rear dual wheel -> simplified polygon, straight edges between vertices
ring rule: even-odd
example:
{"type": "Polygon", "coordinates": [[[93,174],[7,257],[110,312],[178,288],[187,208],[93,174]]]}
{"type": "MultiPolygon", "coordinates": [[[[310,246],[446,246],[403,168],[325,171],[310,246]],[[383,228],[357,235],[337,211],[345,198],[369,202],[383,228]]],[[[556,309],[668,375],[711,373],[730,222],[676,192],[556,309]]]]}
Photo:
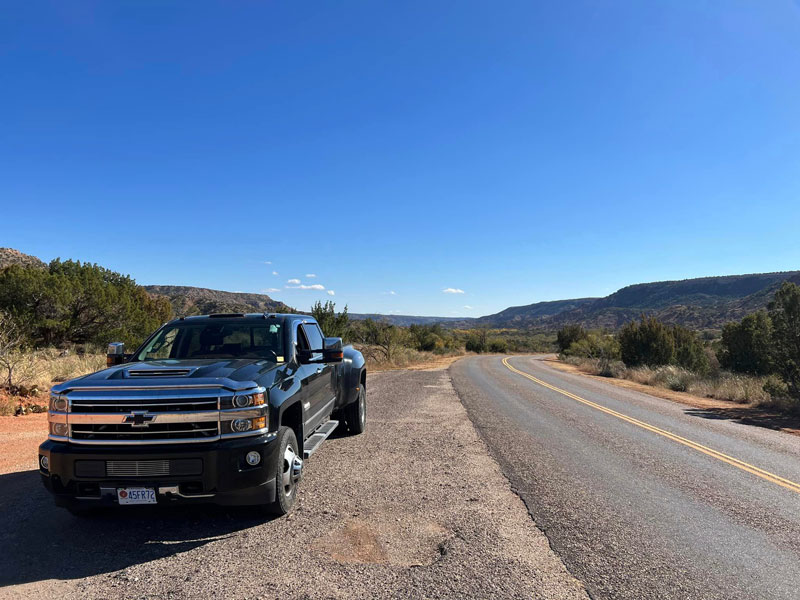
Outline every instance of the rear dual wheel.
{"type": "Polygon", "coordinates": [[[362,384],[359,388],[357,400],[344,408],[344,413],[345,419],[349,433],[355,435],[359,434],[364,432],[366,425],[366,416],[367,412],[366,399],[366,386],[362,384]]]}

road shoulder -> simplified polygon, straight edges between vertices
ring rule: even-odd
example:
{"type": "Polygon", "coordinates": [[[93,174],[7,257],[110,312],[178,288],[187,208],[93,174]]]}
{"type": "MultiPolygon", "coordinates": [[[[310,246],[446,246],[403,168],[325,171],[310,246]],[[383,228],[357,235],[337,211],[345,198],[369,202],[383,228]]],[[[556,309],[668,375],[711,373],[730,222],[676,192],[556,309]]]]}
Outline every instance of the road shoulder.
{"type": "Polygon", "coordinates": [[[744,424],[762,427],[794,435],[800,436],[800,420],[797,416],[783,414],[751,405],[716,399],[702,397],[691,394],[643,384],[625,379],[595,375],[583,372],[578,367],[564,362],[555,357],[549,356],[540,360],[543,366],[574,375],[634,391],[654,397],[709,412],[726,419],[744,424]]]}

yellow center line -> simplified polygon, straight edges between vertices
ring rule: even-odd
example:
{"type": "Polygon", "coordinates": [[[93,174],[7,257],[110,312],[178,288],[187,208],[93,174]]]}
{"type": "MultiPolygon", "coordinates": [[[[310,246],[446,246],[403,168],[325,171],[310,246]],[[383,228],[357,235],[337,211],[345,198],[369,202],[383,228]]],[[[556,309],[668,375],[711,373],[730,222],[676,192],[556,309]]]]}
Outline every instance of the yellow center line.
{"type": "Polygon", "coordinates": [[[647,423],[623,414],[554,386],[512,366],[509,362],[508,358],[504,358],[502,362],[510,370],[538,384],[605,413],[662,436],[752,474],[790,490],[800,494],[800,484],[796,483],[716,450],[647,423]]]}

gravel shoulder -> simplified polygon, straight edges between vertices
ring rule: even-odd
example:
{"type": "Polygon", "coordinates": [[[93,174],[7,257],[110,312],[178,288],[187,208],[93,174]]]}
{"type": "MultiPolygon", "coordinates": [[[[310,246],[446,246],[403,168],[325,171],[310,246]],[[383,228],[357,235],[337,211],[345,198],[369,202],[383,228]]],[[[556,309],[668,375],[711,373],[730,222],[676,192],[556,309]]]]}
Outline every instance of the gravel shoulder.
{"type": "Polygon", "coordinates": [[[532,598],[587,598],[584,588],[567,571],[488,452],[455,393],[446,369],[421,371],[394,371],[370,375],[368,385],[368,430],[363,436],[331,438],[308,462],[296,512],[286,518],[266,521],[249,510],[226,510],[210,507],[109,512],[91,520],[79,520],[53,506],[32,469],[0,475],[0,553],[0,597],[125,598],[532,598]]]}

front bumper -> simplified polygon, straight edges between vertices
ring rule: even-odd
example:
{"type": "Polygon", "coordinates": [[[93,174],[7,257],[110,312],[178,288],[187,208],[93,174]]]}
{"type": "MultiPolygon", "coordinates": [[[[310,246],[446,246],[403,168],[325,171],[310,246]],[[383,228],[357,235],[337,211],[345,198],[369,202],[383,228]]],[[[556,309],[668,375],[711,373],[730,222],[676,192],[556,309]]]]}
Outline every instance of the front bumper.
{"type": "Polygon", "coordinates": [[[275,474],[277,470],[278,450],[275,432],[258,436],[201,444],[185,444],[146,446],[84,446],[49,440],[39,446],[39,469],[44,485],[53,495],[57,505],[68,507],[110,506],[117,504],[116,490],[120,487],[143,487],[156,489],[158,504],[212,503],[226,505],[256,505],[272,503],[275,498],[275,474]],[[108,465],[120,461],[125,465],[131,465],[131,461],[161,461],[165,474],[149,475],[120,475],[108,465]],[[245,455],[254,450],[261,454],[261,462],[255,467],[247,465],[245,455]],[[42,467],[42,456],[47,457],[48,469],[42,467]]]}

